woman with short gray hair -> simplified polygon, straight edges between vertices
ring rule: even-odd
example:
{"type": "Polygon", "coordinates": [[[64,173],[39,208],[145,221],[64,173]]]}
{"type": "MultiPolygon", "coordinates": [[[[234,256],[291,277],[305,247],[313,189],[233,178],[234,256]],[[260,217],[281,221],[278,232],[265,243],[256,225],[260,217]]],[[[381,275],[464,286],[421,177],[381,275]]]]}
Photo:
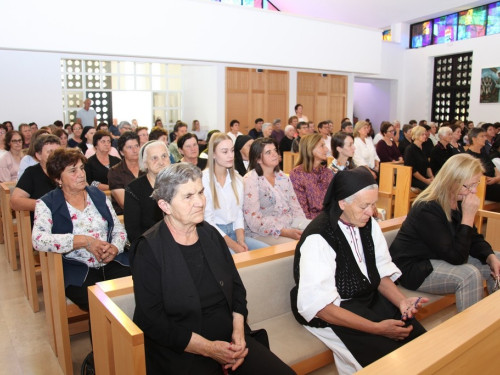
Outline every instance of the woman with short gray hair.
{"type": "Polygon", "coordinates": [[[132,242],[162,219],[163,215],[161,210],[151,196],[157,175],[162,169],[170,165],[168,149],[164,142],[156,140],[157,141],[150,141],[143,145],[139,153],[139,168],[144,174],[130,182],[125,188],[124,207],[124,222],[127,232],[129,241],[132,242]]]}
{"type": "Polygon", "coordinates": [[[430,163],[431,169],[434,175],[435,176],[439,171],[444,164],[454,153],[450,143],[452,139],[453,135],[452,129],[448,127],[441,127],[439,130],[437,135],[439,139],[438,143],[432,148],[430,155],[430,163]]]}
{"type": "Polygon", "coordinates": [[[246,305],[246,292],[225,241],[216,229],[204,221],[205,198],[201,170],[192,164],[180,162],[158,172],[152,196],[164,214],[164,218],[135,241],[130,250],[136,305],[134,321],[143,331],[145,336],[146,370],[150,374],[222,374],[230,369],[238,374],[294,374],[292,370],[266,348],[245,333],[246,305]]]}
{"type": "Polygon", "coordinates": [[[267,138],[271,137],[271,135],[274,129],[274,127],[272,123],[264,123],[262,127],[263,138],[267,138]]]}

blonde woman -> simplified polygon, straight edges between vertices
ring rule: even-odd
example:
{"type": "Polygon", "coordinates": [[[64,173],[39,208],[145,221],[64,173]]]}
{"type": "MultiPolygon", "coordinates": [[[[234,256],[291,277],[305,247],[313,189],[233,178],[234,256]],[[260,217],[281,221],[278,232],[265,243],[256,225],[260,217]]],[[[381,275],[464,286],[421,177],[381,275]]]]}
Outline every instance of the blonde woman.
{"type": "Polygon", "coordinates": [[[378,156],[372,139],[369,135],[371,128],[370,124],[365,121],[358,121],[355,126],[354,131],[354,140],[355,152],[353,158],[354,163],[359,167],[363,166],[369,170],[374,178],[377,179],[380,160],[378,156]]]}
{"type": "Polygon", "coordinates": [[[427,141],[426,129],[421,126],[417,126],[412,129],[412,137],[413,143],[406,148],[404,158],[404,165],[412,167],[412,180],[411,184],[412,188],[416,188],[424,191],[434,178],[428,159],[423,150],[423,143],[427,141]]]}
{"type": "Polygon", "coordinates": [[[326,165],[328,148],[326,146],[325,141],[320,134],[311,134],[302,138],[300,142],[299,155],[296,166],[290,173],[290,177],[295,193],[303,211],[307,219],[314,219],[322,211],[325,194],[333,177],[333,172],[326,165]]]}
{"type": "Polygon", "coordinates": [[[208,147],[208,167],[203,172],[202,182],[205,189],[206,205],[204,217],[206,221],[218,230],[232,253],[238,253],[261,248],[268,246],[264,243],[249,237],[245,237],[243,211],[242,212],[243,198],[243,182],[241,176],[234,170],[234,147],[233,142],[227,134],[221,133],[215,133],[210,139],[208,147]]]}
{"type": "Polygon", "coordinates": [[[428,188],[417,197],[407,217],[390,248],[392,260],[402,272],[399,282],[406,288],[423,292],[443,295],[455,293],[457,309],[460,312],[482,299],[484,295],[483,280],[487,281],[488,289],[491,294],[496,279],[500,278],[500,253],[494,251],[474,226],[474,219],[479,206],[479,199],[476,194],[478,184],[483,173],[481,162],[470,155],[460,154],[451,157],[443,166],[428,188]]]}

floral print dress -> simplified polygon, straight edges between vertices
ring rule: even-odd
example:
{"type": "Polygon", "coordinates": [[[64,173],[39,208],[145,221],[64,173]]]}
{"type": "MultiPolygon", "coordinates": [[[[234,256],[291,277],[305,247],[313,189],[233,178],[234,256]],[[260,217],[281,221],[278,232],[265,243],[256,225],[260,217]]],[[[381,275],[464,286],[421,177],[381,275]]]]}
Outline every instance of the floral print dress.
{"type": "MultiPolygon", "coordinates": [[[[73,249],[73,239],[75,235],[82,235],[91,236],[102,241],[107,241],[108,222],[101,215],[93,203],[89,195],[87,193],[86,207],[82,212],[66,202],[73,225],[73,233],[61,234],[52,234],[52,227],[53,224],[51,211],[42,200],[37,200],[35,209],[33,230],[32,235],[32,241],[35,250],[41,251],[63,253],[66,258],[75,260],[83,263],[91,268],[98,268],[103,266],[104,264],[98,262],[94,255],[84,248],[73,249]]],[[[118,219],[108,199],[106,199],[106,203],[112,215],[114,223],[111,244],[116,246],[121,254],[125,245],[127,236],[123,225],[118,219]]]]}
{"type": "Polygon", "coordinates": [[[251,171],[244,176],[244,193],[243,212],[245,220],[245,232],[249,237],[270,236],[276,237],[280,236],[282,229],[290,228],[294,219],[305,219],[305,216],[299,203],[291,182],[288,176],[281,171],[275,174],[275,184],[273,187],[264,176],[258,176],[255,170],[251,171]]]}

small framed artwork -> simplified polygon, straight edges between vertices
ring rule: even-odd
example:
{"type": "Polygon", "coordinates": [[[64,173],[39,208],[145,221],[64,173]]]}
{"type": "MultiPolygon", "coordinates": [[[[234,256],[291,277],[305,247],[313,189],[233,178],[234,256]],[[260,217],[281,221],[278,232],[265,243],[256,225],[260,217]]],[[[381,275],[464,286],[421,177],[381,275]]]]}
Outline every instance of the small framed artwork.
{"type": "Polygon", "coordinates": [[[500,101],[499,95],[500,91],[500,67],[494,67],[492,68],[488,68],[482,69],[481,77],[480,98],[480,103],[499,103],[500,101]]]}

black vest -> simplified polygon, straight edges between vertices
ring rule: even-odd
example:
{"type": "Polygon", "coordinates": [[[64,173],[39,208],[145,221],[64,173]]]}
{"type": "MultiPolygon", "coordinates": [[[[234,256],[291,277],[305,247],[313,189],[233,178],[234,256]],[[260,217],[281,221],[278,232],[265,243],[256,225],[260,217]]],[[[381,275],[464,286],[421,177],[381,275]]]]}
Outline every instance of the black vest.
{"type": "Polygon", "coordinates": [[[298,313],[297,306],[297,301],[298,287],[300,280],[300,259],[301,257],[300,248],[308,235],[319,234],[325,239],[336,254],[336,265],[335,276],[336,286],[339,294],[342,299],[354,299],[364,297],[376,291],[380,283],[380,277],[376,265],[375,250],[373,240],[371,233],[372,225],[371,219],[365,227],[358,228],[359,230],[369,279],[362,273],[353,254],[350,246],[342,231],[339,227],[332,229],[329,216],[326,212],[322,212],[308,227],[304,232],[296,248],[294,262],[294,277],[296,285],[291,292],[291,296],[292,310],[296,319],[300,324],[320,328],[328,326],[328,323],[318,318],[315,318],[308,322],[298,313]],[[312,223],[316,224],[311,227],[312,223]]]}

